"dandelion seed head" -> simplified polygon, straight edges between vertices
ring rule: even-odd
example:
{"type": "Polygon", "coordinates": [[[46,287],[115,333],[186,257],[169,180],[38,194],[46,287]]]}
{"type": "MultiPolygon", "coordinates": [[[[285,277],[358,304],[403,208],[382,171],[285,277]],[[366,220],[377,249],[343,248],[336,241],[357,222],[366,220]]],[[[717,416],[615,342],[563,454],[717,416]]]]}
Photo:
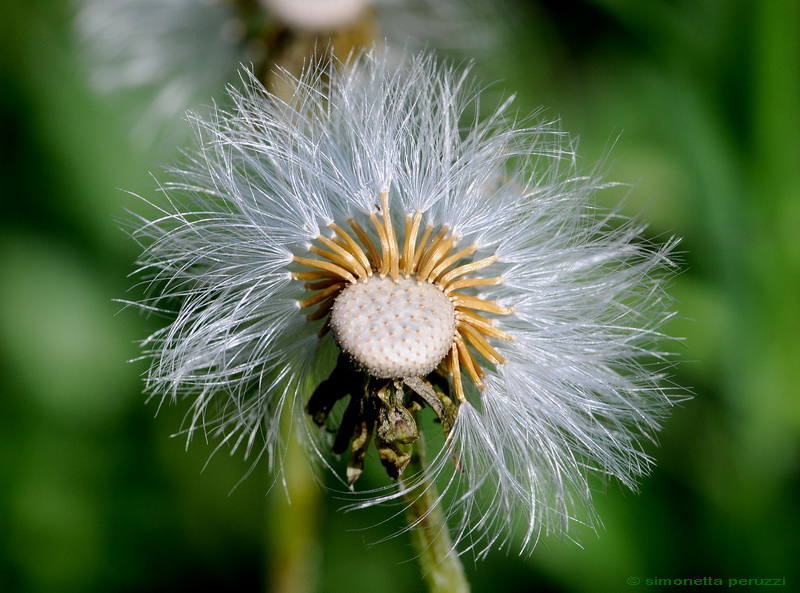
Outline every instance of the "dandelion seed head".
{"type": "Polygon", "coordinates": [[[653,465],[643,446],[651,441],[680,392],[669,383],[664,324],[673,316],[665,289],[677,240],[655,246],[645,238],[646,225],[595,205],[594,194],[608,186],[596,170],[581,171],[572,140],[553,122],[514,119],[508,101],[478,117],[480,95],[470,75],[423,54],[406,57],[399,66],[378,50],[322,72],[310,70],[292,83],[293,97],[282,101],[245,75],[244,91],[230,91],[234,108],[195,118],[199,141],[182,166],[171,171],[160,216],[144,221],[134,235],[146,247],[139,269],[153,292],[143,306],[153,311],[180,305],[170,323],[144,341],[145,355],[151,359],[146,388],[158,399],[188,399],[187,436],[199,433],[246,452],[263,453],[278,471],[285,443],[281,418],[290,415],[317,460],[351,449],[343,482],[351,487],[364,470],[364,459],[373,444],[388,475],[403,482],[368,494],[359,506],[394,500],[437,478],[445,489],[441,499],[458,545],[479,555],[512,541],[528,551],[545,532],[568,533],[575,523],[593,524],[592,482],[613,478],[632,487],[653,465]],[[437,416],[446,443],[423,475],[408,476],[406,445],[419,435],[411,411],[437,416]],[[332,439],[329,413],[341,399],[349,407],[338,427],[332,439]]]}

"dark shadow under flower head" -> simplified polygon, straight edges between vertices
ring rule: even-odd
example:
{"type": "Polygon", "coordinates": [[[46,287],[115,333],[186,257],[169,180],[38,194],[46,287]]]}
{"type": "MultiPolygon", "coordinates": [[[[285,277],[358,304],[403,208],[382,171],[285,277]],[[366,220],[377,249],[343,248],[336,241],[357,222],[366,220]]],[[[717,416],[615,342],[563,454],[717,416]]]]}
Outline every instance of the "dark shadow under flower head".
{"type": "Polygon", "coordinates": [[[140,272],[149,276],[155,296],[143,306],[157,308],[176,298],[181,306],[173,322],[144,342],[151,365],[146,386],[155,397],[190,400],[186,432],[210,434],[246,452],[264,453],[277,465],[284,445],[280,417],[291,414],[319,458],[351,449],[346,481],[351,486],[359,476],[372,441],[390,477],[403,477],[400,487],[376,492],[363,505],[393,499],[432,475],[448,485],[442,499],[461,548],[489,549],[513,536],[529,549],[543,531],[566,532],[571,521],[592,520],[590,475],[615,477],[630,486],[651,467],[640,441],[651,439],[674,398],[664,377],[668,356],[654,346],[664,338],[660,329],[670,316],[663,285],[675,240],[656,248],[643,239],[643,225],[594,206],[592,196],[605,185],[595,174],[580,174],[569,138],[553,123],[519,123],[508,115],[510,101],[479,118],[479,93],[468,75],[420,54],[390,67],[385,53],[369,53],[326,71],[307,71],[300,80],[289,79],[292,96],[281,100],[247,78],[244,92],[231,91],[235,107],[195,121],[199,141],[184,167],[172,171],[161,218],[144,222],[136,234],[145,246],[140,272]],[[404,476],[409,444],[419,436],[415,416],[430,407],[447,435],[426,476],[404,476]],[[349,402],[333,427],[331,410],[349,395],[349,402]]]}

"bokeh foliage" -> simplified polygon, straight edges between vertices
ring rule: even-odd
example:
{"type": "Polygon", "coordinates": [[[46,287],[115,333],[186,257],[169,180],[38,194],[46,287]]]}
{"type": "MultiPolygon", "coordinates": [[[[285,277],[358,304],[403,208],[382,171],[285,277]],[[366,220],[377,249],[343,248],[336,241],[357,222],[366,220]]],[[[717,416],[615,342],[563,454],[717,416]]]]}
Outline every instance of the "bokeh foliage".
{"type": "MultiPolygon", "coordinates": [[[[786,577],[790,587],[798,584],[800,376],[800,2],[749,0],[586,0],[519,2],[510,28],[478,71],[500,91],[516,92],[521,113],[546,105],[546,116],[562,118],[564,130],[581,135],[580,151],[589,165],[608,153],[609,178],[634,184],[630,190],[609,191],[599,198],[611,204],[624,197],[629,215],[644,210],[654,241],[676,234],[684,237],[682,271],[673,283],[680,313],[670,330],[682,337],[675,383],[691,387],[696,397],[676,410],[653,453],[659,464],[637,496],[612,483],[595,500],[605,529],[577,535],[583,547],[546,537],[529,559],[498,553],[468,569],[475,591],[615,592],[628,589],[626,578],[786,577]]],[[[130,105],[106,103],[91,93],[75,53],[69,5],[57,0],[5,0],[0,7],[0,200],[0,592],[149,592],[210,588],[249,591],[262,589],[273,543],[264,540],[271,521],[266,469],[258,468],[229,495],[250,464],[222,451],[201,471],[214,446],[167,438],[180,426],[182,410],[143,404],[140,375],[144,363],[125,363],[138,354],[134,343],[159,323],[111,301],[139,296],[128,278],[138,251],[116,223],[137,201],[119,188],[147,194],[154,185],[148,174],[170,149],[143,150],[130,142],[125,114],[130,105]]],[[[361,532],[393,513],[381,511],[342,514],[337,499],[327,496],[320,512],[319,585],[322,592],[413,591],[422,589],[406,538],[368,545],[401,527],[397,519],[361,532]]]]}

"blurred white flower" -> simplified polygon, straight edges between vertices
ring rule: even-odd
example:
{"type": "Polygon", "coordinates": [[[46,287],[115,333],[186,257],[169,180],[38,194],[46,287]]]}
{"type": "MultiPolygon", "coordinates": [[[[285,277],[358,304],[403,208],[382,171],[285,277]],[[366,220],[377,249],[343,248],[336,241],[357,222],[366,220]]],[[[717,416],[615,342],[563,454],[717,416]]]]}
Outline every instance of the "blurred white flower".
{"type": "Polygon", "coordinates": [[[503,0],[487,3],[476,0],[259,0],[269,13],[297,30],[324,31],[347,26],[357,19],[360,14],[371,8],[375,11],[381,35],[387,37],[390,46],[422,49],[423,45],[435,48],[473,52],[484,48],[493,36],[493,27],[508,8],[503,0]]]}
{"type": "MultiPolygon", "coordinates": [[[[372,441],[390,477],[400,476],[409,458],[405,446],[419,435],[413,413],[428,406],[440,420],[447,439],[428,472],[446,484],[442,499],[461,549],[497,547],[513,534],[525,549],[533,546],[543,530],[566,531],[573,520],[591,519],[590,477],[616,477],[630,487],[652,464],[640,442],[651,439],[674,397],[663,382],[667,356],[658,347],[662,325],[670,316],[662,289],[674,240],[656,248],[642,238],[643,225],[593,205],[593,193],[605,186],[595,174],[580,175],[570,139],[552,123],[518,123],[508,116],[508,101],[484,119],[477,118],[479,96],[469,77],[422,55],[407,59],[399,69],[389,68],[385,53],[372,53],[325,73],[307,72],[285,102],[249,79],[244,93],[231,91],[235,108],[196,121],[199,145],[163,188],[168,202],[160,217],[144,222],[134,235],[146,246],[140,269],[156,294],[143,306],[161,311],[179,302],[178,316],[144,342],[151,363],[146,386],[155,397],[192,402],[185,431],[210,435],[249,453],[264,453],[278,467],[286,436],[281,434],[281,415],[292,414],[294,426],[312,429],[305,416],[330,430],[309,430],[316,453],[351,451],[346,480],[353,485],[372,441]],[[351,396],[344,414],[330,412],[345,395],[351,396]]],[[[398,488],[376,493],[366,504],[398,497],[398,488]]],[[[404,488],[414,489],[423,476],[402,476],[404,488]]]]}
{"type": "Polygon", "coordinates": [[[140,108],[136,108],[136,136],[149,141],[161,125],[182,114],[193,104],[215,94],[224,87],[241,62],[249,60],[243,31],[233,4],[206,0],[77,0],[76,25],[83,57],[88,66],[91,85],[101,93],[119,96],[123,93],[138,93],[140,108]]]}
{"type": "MultiPolygon", "coordinates": [[[[177,116],[217,95],[234,78],[240,63],[254,63],[258,69],[269,58],[270,43],[280,44],[279,24],[287,25],[301,31],[327,33],[349,24],[367,10],[373,11],[378,25],[376,35],[393,46],[411,48],[429,47],[474,52],[487,48],[495,26],[503,12],[497,4],[486,5],[478,0],[265,0],[254,3],[243,0],[74,0],[76,7],[75,23],[82,57],[87,66],[92,86],[101,93],[118,97],[125,93],[139,102],[141,108],[134,108],[135,136],[146,144],[177,116]]],[[[322,48],[327,43],[323,37],[319,42],[322,48]]]]}
{"type": "Polygon", "coordinates": [[[315,31],[324,31],[347,26],[354,22],[359,16],[370,4],[369,0],[260,0],[262,5],[271,13],[285,23],[297,29],[315,31]]]}

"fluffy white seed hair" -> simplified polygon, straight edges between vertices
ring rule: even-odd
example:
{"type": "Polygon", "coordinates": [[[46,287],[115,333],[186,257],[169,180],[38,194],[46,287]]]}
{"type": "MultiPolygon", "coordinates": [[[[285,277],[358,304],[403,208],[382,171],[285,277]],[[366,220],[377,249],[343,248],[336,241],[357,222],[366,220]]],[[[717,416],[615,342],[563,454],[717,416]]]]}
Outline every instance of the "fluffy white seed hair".
{"type": "MultiPolygon", "coordinates": [[[[295,426],[308,427],[303,408],[315,386],[330,373],[338,349],[330,335],[318,339],[319,324],[307,321],[297,302],[309,293],[291,275],[293,256],[308,255],[309,244],[332,222],[367,219],[385,190],[398,229],[405,215],[420,210],[428,224],[447,225],[460,237],[459,245],[477,245],[476,258],[497,255],[492,274],[502,276],[502,284],[473,287],[464,291],[515,309],[493,321],[515,339],[494,344],[507,362],[488,368],[483,391],[468,382],[452,433],[427,473],[445,484],[442,498],[460,547],[480,553],[510,541],[528,551],[546,531],[566,532],[573,521],[592,522],[590,480],[614,477],[631,487],[652,465],[641,444],[652,439],[675,396],[663,377],[669,358],[659,347],[670,303],[662,290],[675,240],[656,248],[641,237],[644,226],[593,204],[593,193],[606,186],[594,173],[580,174],[570,139],[553,123],[519,123],[508,115],[510,100],[481,118],[479,95],[469,76],[423,55],[406,58],[396,70],[381,52],[360,56],[323,74],[311,72],[294,82],[295,94],[285,101],[269,94],[249,77],[243,93],[231,91],[234,107],[195,121],[199,143],[183,167],[172,170],[160,216],[144,221],[134,235],[146,246],[140,268],[155,295],[142,305],[157,310],[180,306],[171,323],[145,340],[146,357],[152,360],[146,386],[155,398],[190,401],[185,429],[189,436],[200,431],[248,453],[264,454],[278,470],[282,452],[281,415],[292,413],[295,426]]],[[[377,491],[356,506],[397,498],[399,489],[377,491]]],[[[415,489],[423,476],[404,476],[404,488],[415,489]]]]}

